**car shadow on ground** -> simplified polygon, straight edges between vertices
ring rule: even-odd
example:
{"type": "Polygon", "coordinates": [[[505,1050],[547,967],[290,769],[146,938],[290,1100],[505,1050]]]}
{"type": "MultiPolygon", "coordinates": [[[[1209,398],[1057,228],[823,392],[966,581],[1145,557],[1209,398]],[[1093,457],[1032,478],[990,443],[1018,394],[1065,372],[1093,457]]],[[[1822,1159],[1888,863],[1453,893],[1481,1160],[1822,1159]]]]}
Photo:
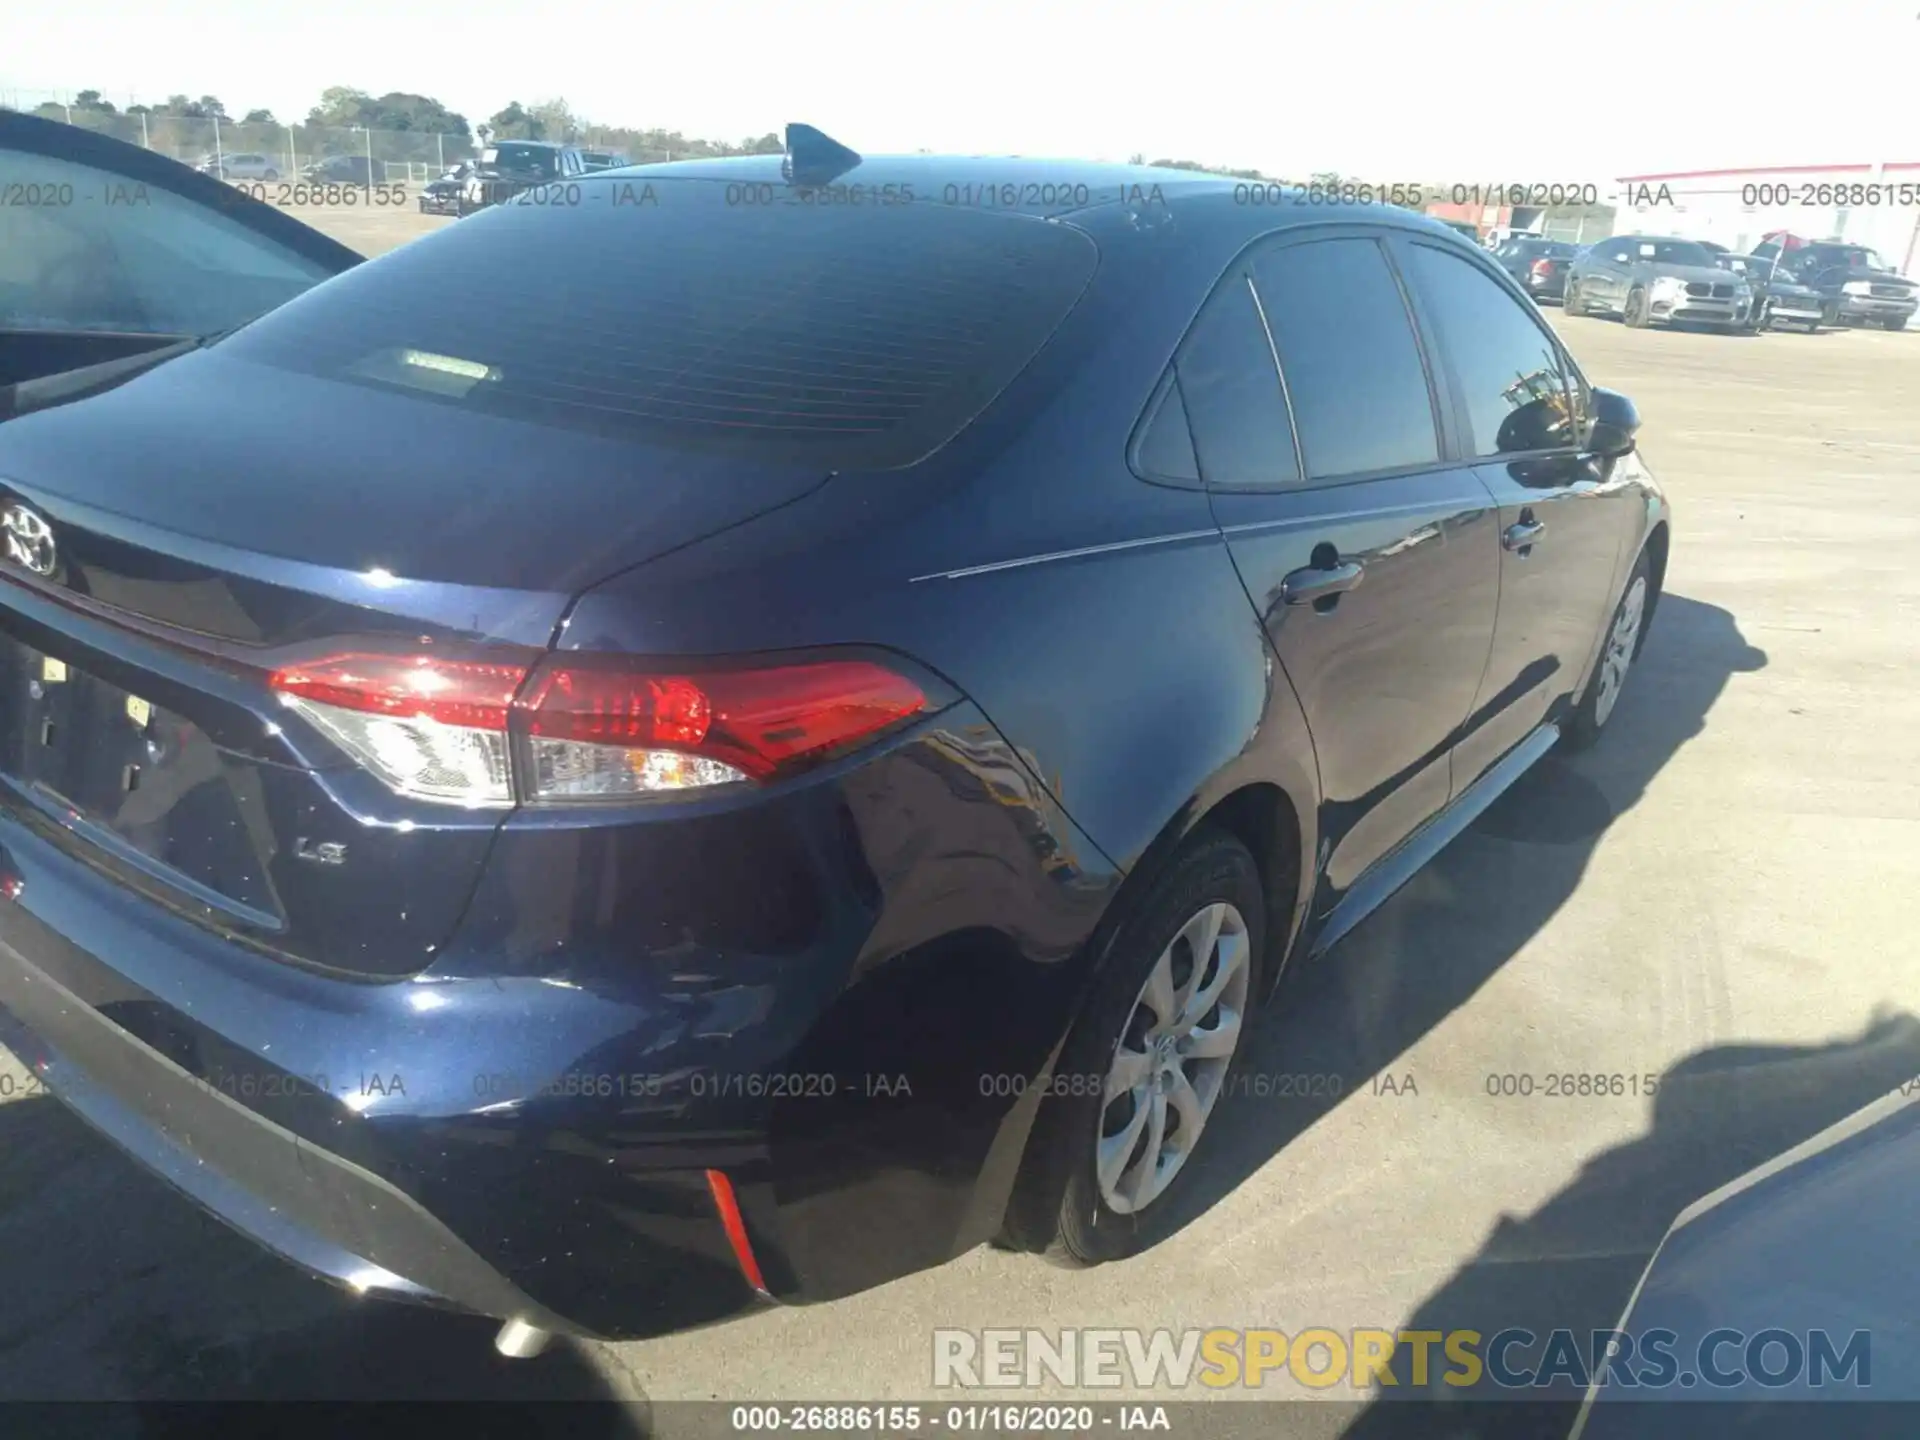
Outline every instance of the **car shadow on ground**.
{"type": "Polygon", "coordinates": [[[1647,640],[1602,740],[1594,751],[1567,760],[1553,754],[1538,764],[1379,910],[1319,961],[1294,965],[1252,1027],[1235,1081],[1208,1124],[1206,1165],[1184,1191],[1168,1197],[1179,1209],[1169,1236],[1199,1217],[1344,1100],[1396,1082],[1396,1059],[1472,997],[1560,910],[1579,884],[1598,842],[1614,819],[1637,803],[1656,774],[1695,735],[1733,674],[1762,669],[1767,656],[1746,641],[1729,611],[1671,593],[1660,599],[1647,640]]]}
{"type": "MultiPolygon", "coordinates": [[[[1642,1272],[1672,1221],[1687,1205],[1920,1076],[1920,1019],[1890,1010],[1872,1017],[1859,1035],[1816,1046],[1724,1045],[1697,1052],[1664,1072],[1647,1132],[1590,1159],[1571,1184],[1525,1217],[1503,1216],[1480,1250],[1404,1322],[1403,1330],[1477,1330],[1484,1338],[1514,1327],[1544,1338],[1557,1327],[1571,1331],[1583,1355],[1593,1333],[1618,1323],[1642,1272]]],[[[1365,1408],[1343,1432],[1344,1440],[1382,1440],[1446,1435],[1456,1440],[1565,1440],[1578,1408],[1580,1387],[1558,1384],[1551,1402],[1532,1402],[1483,1381],[1476,1387],[1450,1388],[1433,1365],[1424,1390],[1410,1387],[1407,1359],[1394,1355],[1399,1385],[1365,1408]]],[[[1711,1408],[1697,1411],[1696,1434],[1748,1433],[1711,1408]]],[[[1539,1359],[1538,1343],[1510,1353],[1539,1359]]],[[[1806,1433],[1826,1433],[1827,1426],[1815,1422],[1806,1433]]]]}
{"type": "MultiPolygon", "coordinates": [[[[210,1401],[478,1401],[459,1426],[463,1434],[494,1434],[510,1418],[513,1435],[613,1440],[647,1434],[645,1402],[618,1396],[588,1350],[561,1340],[535,1361],[505,1361],[491,1347],[495,1323],[392,1302],[362,1301],[309,1277],[237,1235],[127,1159],[49,1096],[18,1097],[20,1071],[10,1060],[16,1097],[0,1105],[0,1409],[0,1434],[85,1434],[89,1440],[144,1440],[205,1432],[210,1401]],[[76,1406],[73,1401],[143,1403],[76,1406]]],[[[279,1424],[261,1411],[262,1434],[279,1424]]],[[[339,1433],[356,1427],[349,1412],[339,1433]]]]}

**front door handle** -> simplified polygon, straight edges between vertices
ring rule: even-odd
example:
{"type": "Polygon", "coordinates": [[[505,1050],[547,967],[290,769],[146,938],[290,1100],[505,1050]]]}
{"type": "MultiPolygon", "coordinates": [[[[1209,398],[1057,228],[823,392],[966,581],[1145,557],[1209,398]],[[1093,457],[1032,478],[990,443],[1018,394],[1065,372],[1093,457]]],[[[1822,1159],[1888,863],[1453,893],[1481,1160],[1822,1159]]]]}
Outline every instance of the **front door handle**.
{"type": "Polygon", "coordinates": [[[1545,523],[1529,519],[1525,519],[1510,526],[1503,532],[1502,543],[1505,549],[1525,554],[1534,542],[1545,530],[1545,523]]]}
{"type": "Polygon", "coordinates": [[[1356,587],[1364,578],[1364,569],[1358,562],[1348,561],[1323,568],[1309,567],[1289,572],[1281,582],[1281,596],[1287,605],[1301,605],[1335,597],[1356,587]]]}

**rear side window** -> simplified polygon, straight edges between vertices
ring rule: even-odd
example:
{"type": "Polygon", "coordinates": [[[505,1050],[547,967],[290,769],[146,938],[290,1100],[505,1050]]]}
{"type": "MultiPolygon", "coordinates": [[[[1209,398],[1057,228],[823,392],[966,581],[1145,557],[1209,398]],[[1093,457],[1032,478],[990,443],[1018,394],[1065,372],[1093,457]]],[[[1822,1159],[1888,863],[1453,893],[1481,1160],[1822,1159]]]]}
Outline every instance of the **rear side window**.
{"type": "Polygon", "coordinates": [[[1343,238],[1272,248],[1255,259],[1254,278],[1282,366],[1309,478],[1316,480],[1415,468],[1438,461],[1439,448],[1426,376],[1402,295],[1379,244],[1368,238],[1343,238]]]}
{"type": "Polygon", "coordinates": [[[1572,445],[1574,437],[1568,414],[1567,374],[1558,350],[1542,325],[1492,277],[1464,258],[1418,243],[1408,247],[1410,280],[1428,306],[1467,408],[1472,452],[1477,457],[1521,453],[1572,445]]]}
{"type": "Polygon", "coordinates": [[[346,381],[389,387],[478,412],[659,442],[719,446],[836,469],[891,469],[920,459],[956,434],[1019,373],[1071,310],[1094,272],[1098,251],[1081,230],[1022,216],[926,203],[824,207],[741,203],[741,195],[772,187],[701,181],[629,181],[587,176],[580,206],[500,206],[350,271],[299,307],[274,313],[222,344],[226,353],[346,381]]]}
{"type": "Polygon", "coordinates": [[[1176,360],[1176,370],[1202,478],[1210,485],[1234,488],[1283,486],[1298,483],[1299,473],[1281,385],[1268,337],[1244,275],[1236,273],[1220,286],[1204,306],[1176,360]]]}
{"type": "Polygon", "coordinates": [[[1199,475],[1191,433],[1177,381],[1171,377],[1142,432],[1135,458],[1141,473],[1149,478],[1185,482],[1198,482],[1199,475]]]}

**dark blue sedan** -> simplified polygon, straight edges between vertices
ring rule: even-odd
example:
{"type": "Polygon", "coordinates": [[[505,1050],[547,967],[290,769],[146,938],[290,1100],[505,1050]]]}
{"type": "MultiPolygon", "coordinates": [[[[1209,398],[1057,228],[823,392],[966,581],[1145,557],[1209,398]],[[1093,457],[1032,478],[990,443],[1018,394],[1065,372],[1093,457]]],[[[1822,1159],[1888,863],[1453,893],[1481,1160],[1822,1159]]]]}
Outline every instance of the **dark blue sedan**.
{"type": "Polygon", "coordinates": [[[502,1319],[501,1348],[529,1354],[555,1332],[626,1338],[868,1288],[992,1241],[1088,1264],[1132,1253],[1171,1226],[1250,1019],[1289,961],[1331,947],[1554,745],[1589,745],[1606,730],[1658,603],[1669,554],[1668,508],[1634,449],[1634,407],[1588,380],[1498,263],[1436,222],[1388,207],[1257,208],[1231,180],[1137,167],[858,156],[796,126],[787,155],[587,174],[540,204],[507,203],[366,264],[230,188],[76,130],[1,116],[0,155],[11,176],[64,196],[0,299],[0,994],[5,1040],[75,1110],[203,1205],[281,1254],[358,1291],[454,1306],[502,1319]]]}

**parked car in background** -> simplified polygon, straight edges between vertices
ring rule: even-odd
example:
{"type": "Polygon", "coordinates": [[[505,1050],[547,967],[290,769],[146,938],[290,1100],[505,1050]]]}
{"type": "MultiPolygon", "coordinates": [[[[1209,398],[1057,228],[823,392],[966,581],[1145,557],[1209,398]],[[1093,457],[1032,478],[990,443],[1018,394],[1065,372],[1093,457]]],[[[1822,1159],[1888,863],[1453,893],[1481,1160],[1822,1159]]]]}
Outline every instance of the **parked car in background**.
{"type": "Polygon", "coordinates": [[[364,187],[385,182],[385,167],[361,153],[320,158],[302,167],[300,179],[307,184],[351,185],[364,187]]]}
{"type": "Polygon", "coordinates": [[[504,202],[535,187],[576,180],[588,171],[580,151],[572,146],[543,142],[515,140],[489,145],[482,149],[460,195],[459,213],[468,214],[504,202]]]}
{"type": "Polygon", "coordinates": [[[236,152],[223,155],[206,157],[197,168],[203,172],[225,180],[266,181],[278,180],[280,172],[279,161],[259,152],[236,152]]]}
{"type": "MultiPolygon", "coordinates": [[[[1671,524],[1625,396],[1593,386],[1512,277],[1441,225],[1384,205],[1252,210],[1227,179],[1121,166],[996,161],[1017,202],[1003,209],[905,202],[826,226],[812,206],[772,204],[741,224],[729,195],[829,182],[934,198],[974,161],[816,153],[790,132],[787,154],[660,166],[674,204],[614,209],[611,176],[585,176],[578,206],[501,206],[347,270],[229,334],[186,345],[117,385],[1,424],[0,670],[18,681],[0,715],[0,1034],[44,1086],[145,1164],[266,1247],[361,1293],[457,1306],[501,1319],[500,1348],[530,1354],[555,1332],[629,1338],[864,1291],[989,1242],[1088,1264],[1129,1256],[1183,1226],[1253,1013],[1293,959],[1323,956],[1553,748],[1603,741],[1658,608],[1671,524]],[[1179,244],[1124,198],[1148,183],[1179,244]]],[[[187,285],[293,262],[261,237],[223,253],[160,245],[98,260],[187,285]]],[[[37,297],[44,325],[84,299],[62,289],[37,297]]]]}
{"type": "Polygon", "coordinates": [[[1496,248],[1493,253],[1495,259],[1536,301],[1564,299],[1566,279],[1573,259],[1579,252],[1579,247],[1569,242],[1533,237],[1515,237],[1496,248]]]}
{"type": "Polygon", "coordinates": [[[1628,235],[1609,238],[1586,249],[1573,261],[1567,278],[1564,304],[1567,315],[1618,314],[1629,328],[1689,321],[1733,330],[1744,324],[1753,298],[1748,282],[1716,263],[1712,253],[1696,242],[1666,237],[1628,235]]]}
{"type": "Polygon", "coordinates": [[[462,192],[475,172],[475,164],[470,161],[462,161],[423,187],[418,199],[418,208],[422,214],[459,215],[462,192]]]}
{"type": "Polygon", "coordinates": [[[1755,256],[1779,260],[1780,268],[1802,284],[1816,290],[1829,305],[1836,324],[1877,325],[1888,330],[1902,330],[1920,306],[1920,286],[1902,276],[1869,246],[1824,240],[1784,250],[1779,241],[1767,241],[1755,247],[1755,256]]]}
{"type": "Polygon", "coordinates": [[[1719,263],[1733,273],[1745,279],[1753,293],[1746,324],[1748,330],[1800,328],[1811,334],[1823,324],[1833,324],[1832,312],[1838,305],[1823,300],[1819,292],[1799,283],[1773,259],[1730,254],[1719,257],[1719,263]]]}
{"type": "Polygon", "coordinates": [[[608,151],[582,150],[581,157],[586,169],[590,171],[625,167],[633,163],[624,153],[608,151]]]}

